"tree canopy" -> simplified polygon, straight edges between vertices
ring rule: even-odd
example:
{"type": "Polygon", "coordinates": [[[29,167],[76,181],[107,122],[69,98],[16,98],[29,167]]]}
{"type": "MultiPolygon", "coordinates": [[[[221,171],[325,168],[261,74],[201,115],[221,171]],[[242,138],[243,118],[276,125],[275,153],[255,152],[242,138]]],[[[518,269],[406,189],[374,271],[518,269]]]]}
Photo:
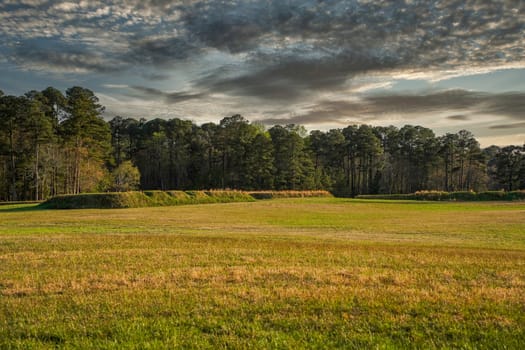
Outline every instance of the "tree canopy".
{"type": "Polygon", "coordinates": [[[197,124],[183,119],[137,119],[117,116],[106,122],[102,117],[103,108],[94,92],[81,87],[72,87],[64,93],[50,86],[42,91],[31,91],[21,96],[4,95],[0,90],[0,200],[40,200],[59,194],[99,191],[142,189],[201,189],[224,188],[252,190],[278,190],[325,189],[339,195],[352,196],[360,194],[391,193],[407,193],[421,190],[474,191],[525,188],[525,144],[502,147],[493,146],[482,149],[472,133],[466,130],[436,136],[432,130],[421,126],[407,125],[400,128],[392,126],[349,125],[343,128],[324,131],[314,130],[309,133],[300,125],[276,125],[267,129],[257,123],[251,123],[240,115],[225,117],[218,123],[197,124]]]}

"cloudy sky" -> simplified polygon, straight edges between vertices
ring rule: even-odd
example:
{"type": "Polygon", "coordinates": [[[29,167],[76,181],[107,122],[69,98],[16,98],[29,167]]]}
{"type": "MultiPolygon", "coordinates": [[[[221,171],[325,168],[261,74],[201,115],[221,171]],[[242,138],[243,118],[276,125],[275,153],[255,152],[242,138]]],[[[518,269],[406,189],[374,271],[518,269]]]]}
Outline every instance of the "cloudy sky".
{"type": "Polygon", "coordinates": [[[151,119],[157,117],[190,119],[197,123],[218,120],[238,112],[251,121],[259,121],[268,125],[294,123],[306,126],[309,130],[339,128],[355,123],[378,125],[422,125],[434,129],[439,134],[467,129],[473,132],[484,147],[493,144],[524,144],[525,137],[525,0],[397,0],[135,0],[81,1],[29,0],[0,0],[0,88],[4,93],[18,95],[52,86],[62,90],[76,85],[92,89],[106,107],[105,117],[121,116],[151,119]]]}

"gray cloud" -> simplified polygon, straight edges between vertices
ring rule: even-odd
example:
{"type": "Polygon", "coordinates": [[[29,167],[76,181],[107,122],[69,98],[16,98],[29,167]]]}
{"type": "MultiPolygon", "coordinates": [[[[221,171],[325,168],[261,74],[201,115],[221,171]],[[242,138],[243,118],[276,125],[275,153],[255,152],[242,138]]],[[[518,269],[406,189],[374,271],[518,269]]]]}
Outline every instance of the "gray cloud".
{"type": "Polygon", "coordinates": [[[378,95],[368,96],[365,100],[367,104],[382,111],[384,109],[394,113],[408,113],[410,114],[424,112],[432,112],[442,110],[469,109],[479,104],[482,99],[482,94],[461,90],[450,90],[445,91],[419,95],[405,94],[378,95]]]}
{"type": "Polygon", "coordinates": [[[450,115],[452,116],[448,116],[447,119],[455,121],[468,121],[472,119],[468,116],[464,115],[450,115]]]}
{"type": "Polygon", "coordinates": [[[335,56],[327,55],[315,58],[308,57],[309,52],[297,53],[281,58],[272,62],[272,56],[264,55],[256,57],[252,63],[253,70],[234,77],[224,76],[222,71],[216,72],[197,81],[196,85],[202,88],[206,87],[213,91],[215,90],[241,96],[253,96],[261,99],[278,100],[286,100],[302,98],[305,93],[337,88],[343,86],[352,75],[370,70],[386,69],[395,66],[395,59],[372,57],[363,52],[345,51],[335,56]]]}
{"type": "Polygon", "coordinates": [[[502,124],[490,126],[489,129],[510,129],[521,128],[525,128],[525,122],[522,122],[518,123],[502,124]]]}
{"type": "Polygon", "coordinates": [[[122,59],[133,64],[158,67],[168,66],[174,62],[187,59],[189,57],[198,53],[199,49],[196,45],[190,43],[186,40],[178,37],[173,37],[169,38],[144,38],[131,42],[130,46],[132,47],[131,52],[122,59]]]}
{"type": "Polygon", "coordinates": [[[367,118],[364,112],[363,105],[356,103],[345,101],[323,101],[314,106],[310,106],[305,112],[289,116],[276,116],[257,120],[267,125],[282,124],[297,124],[301,125],[305,124],[309,125],[330,123],[335,124],[348,124],[352,122],[361,121],[367,118]]]}
{"type": "Polygon", "coordinates": [[[28,69],[47,70],[62,72],[94,72],[105,73],[117,71],[121,69],[121,64],[110,57],[94,52],[85,51],[56,41],[47,40],[42,43],[29,42],[18,45],[15,49],[15,62],[28,69]]]}
{"type": "MultiPolygon", "coordinates": [[[[486,114],[504,117],[513,120],[525,120],[525,109],[523,103],[525,99],[525,93],[511,93],[493,94],[467,91],[463,90],[449,90],[420,95],[408,94],[397,94],[366,96],[356,101],[334,100],[324,100],[307,108],[304,112],[289,117],[283,116],[271,117],[260,120],[266,124],[286,124],[290,123],[303,124],[312,124],[362,122],[371,122],[393,114],[400,114],[408,118],[419,117],[436,113],[458,110],[466,110],[472,116],[486,114]]],[[[463,115],[454,115],[446,118],[454,120],[470,120],[470,117],[463,115]]],[[[492,129],[502,129],[506,126],[493,126],[492,129]]],[[[513,123],[517,128],[524,123],[513,123]]]]}
{"type": "MultiPolygon", "coordinates": [[[[206,54],[210,48],[234,54],[248,54],[259,68],[253,76],[245,75],[239,79],[250,87],[251,81],[265,73],[276,74],[289,72],[287,68],[295,62],[304,66],[297,72],[310,72],[318,68],[318,74],[290,74],[283,77],[292,85],[321,88],[332,87],[326,81],[340,81],[359,73],[387,69],[446,69],[477,65],[499,65],[524,60],[525,4],[521,1],[452,0],[437,2],[413,1],[409,2],[340,0],[336,1],[302,0],[278,0],[258,1],[234,0],[225,2],[217,0],[183,1],[151,0],[147,1],[125,0],[69,2],[31,0],[18,5],[14,2],[1,8],[0,13],[4,29],[0,31],[7,41],[37,36],[53,36],[60,39],[75,40],[77,51],[87,54],[95,49],[102,55],[122,61],[124,65],[144,65],[167,66],[181,60],[206,54]],[[96,37],[104,33],[112,35],[115,43],[124,42],[123,52],[114,52],[106,45],[93,48],[82,40],[87,36],[96,37]]],[[[228,85],[232,77],[223,77],[224,81],[214,83],[228,85]]],[[[22,55],[27,62],[32,58],[17,50],[14,55],[22,55]]],[[[49,64],[59,67],[60,60],[54,61],[51,56],[49,64]]],[[[277,87],[286,89],[290,86],[283,82],[277,87]]]]}
{"type": "Polygon", "coordinates": [[[153,81],[164,81],[170,79],[170,75],[166,74],[158,73],[143,73],[142,76],[143,77],[148,80],[153,81]]]}
{"type": "Polygon", "coordinates": [[[481,108],[480,112],[488,114],[499,115],[507,116],[520,121],[525,121],[525,91],[520,93],[513,93],[490,95],[486,100],[481,103],[482,108],[481,108]]]}
{"type": "Polygon", "coordinates": [[[314,91],[338,88],[350,79],[361,74],[404,70],[424,72],[435,70],[481,67],[489,65],[499,66],[524,60],[524,35],[525,25],[522,2],[508,1],[499,2],[475,1],[458,1],[439,2],[412,2],[408,3],[384,1],[363,2],[349,1],[281,1],[251,2],[233,1],[226,4],[212,1],[199,2],[183,10],[186,26],[197,39],[206,46],[235,53],[250,52],[249,68],[242,74],[232,77],[221,70],[196,82],[201,87],[206,86],[235,95],[252,96],[269,100],[300,99],[314,91]]]}
{"type": "Polygon", "coordinates": [[[445,91],[421,95],[406,95],[398,94],[369,96],[365,98],[365,103],[372,107],[372,111],[376,110],[381,111],[389,111],[395,113],[405,113],[409,114],[453,110],[468,110],[474,114],[481,114],[505,116],[514,119],[521,119],[525,118],[525,92],[507,93],[500,93],[494,94],[461,90],[448,90],[445,91]]]}
{"type": "Polygon", "coordinates": [[[144,99],[159,99],[164,101],[169,104],[173,104],[194,99],[198,99],[204,97],[205,95],[201,93],[175,92],[169,93],[153,88],[138,86],[130,86],[129,88],[134,91],[128,95],[134,97],[138,97],[144,99]]]}

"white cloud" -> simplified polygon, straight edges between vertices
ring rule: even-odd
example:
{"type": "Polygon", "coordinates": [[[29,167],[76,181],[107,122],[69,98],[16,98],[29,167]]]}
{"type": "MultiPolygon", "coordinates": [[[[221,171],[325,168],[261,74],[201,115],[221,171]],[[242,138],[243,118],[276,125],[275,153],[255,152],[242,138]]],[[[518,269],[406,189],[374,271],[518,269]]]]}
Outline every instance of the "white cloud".
{"type": "Polygon", "coordinates": [[[488,66],[475,65],[459,66],[453,69],[416,69],[394,70],[386,76],[396,80],[425,80],[431,83],[435,83],[441,81],[459,77],[466,77],[475,75],[486,74],[497,71],[516,69],[525,69],[525,60],[523,61],[511,62],[498,65],[486,65],[488,66]]]}
{"type": "Polygon", "coordinates": [[[391,89],[393,86],[393,81],[385,81],[383,82],[367,83],[360,85],[354,86],[356,87],[351,88],[351,92],[356,93],[362,93],[369,92],[375,90],[382,90],[391,89]]]}
{"type": "Polygon", "coordinates": [[[64,3],[59,3],[54,6],[54,9],[61,11],[67,12],[71,12],[77,10],[79,7],[79,5],[75,3],[71,2],[62,2],[64,3]]]}
{"type": "MultiPolygon", "coordinates": [[[[120,89],[129,88],[129,85],[125,84],[103,84],[102,86],[107,88],[116,89],[120,89]]],[[[108,97],[109,99],[109,96],[108,97]]]]}

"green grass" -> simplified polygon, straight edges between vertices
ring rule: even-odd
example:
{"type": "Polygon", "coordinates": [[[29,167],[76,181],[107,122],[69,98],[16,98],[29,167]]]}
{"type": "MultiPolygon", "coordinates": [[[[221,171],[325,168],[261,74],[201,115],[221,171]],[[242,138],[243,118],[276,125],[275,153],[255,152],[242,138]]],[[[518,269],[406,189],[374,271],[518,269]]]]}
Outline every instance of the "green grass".
{"type": "Polygon", "coordinates": [[[71,195],[62,195],[53,197],[39,205],[44,209],[100,209],[133,208],[164,206],[169,206],[193,204],[216,203],[249,202],[256,200],[246,192],[231,190],[212,190],[208,191],[142,191],[95,193],[87,193],[71,195]]]}
{"type": "Polygon", "coordinates": [[[0,206],[0,349],[59,348],[155,349],[160,348],[291,348],[425,348],[520,349],[525,343],[525,202],[495,202],[455,203],[307,198],[221,204],[125,209],[45,210],[33,205],[0,206]]]}

